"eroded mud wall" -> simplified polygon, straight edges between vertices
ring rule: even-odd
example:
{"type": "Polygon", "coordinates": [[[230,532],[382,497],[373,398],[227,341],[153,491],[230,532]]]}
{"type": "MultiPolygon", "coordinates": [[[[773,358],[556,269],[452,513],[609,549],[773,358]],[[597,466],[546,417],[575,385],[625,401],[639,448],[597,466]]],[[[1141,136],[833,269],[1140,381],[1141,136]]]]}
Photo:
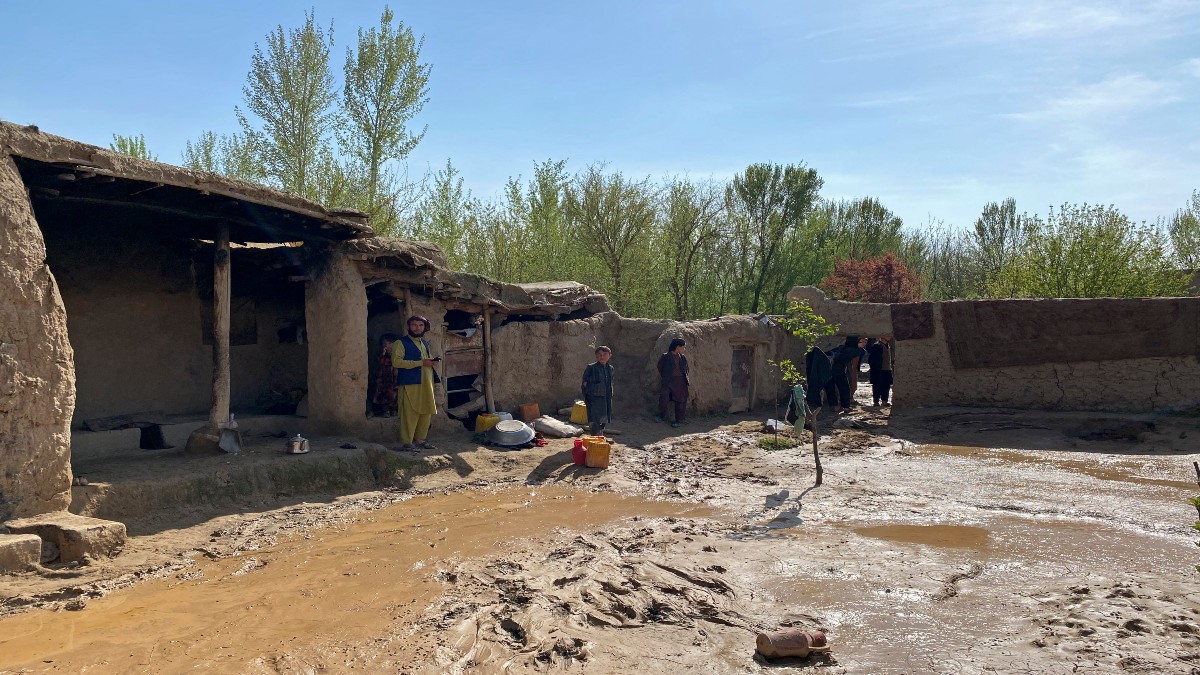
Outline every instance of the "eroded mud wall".
{"type": "Polygon", "coordinates": [[[66,509],[70,502],[69,424],[74,406],[74,372],[65,311],[54,278],[45,262],[45,247],[22,180],[9,155],[0,152],[0,521],[66,509]]]}
{"type": "Polygon", "coordinates": [[[368,335],[367,298],[362,278],[354,262],[344,256],[332,255],[320,268],[306,287],[305,308],[309,346],[308,369],[308,412],[311,431],[316,432],[335,432],[357,429],[363,426],[368,385],[368,335]]]}
{"type": "Polygon", "coordinates": [[[795,361],[803,358],[793,340],[780,329],[746,316],[732,316],[713,321],[697,321],[674,323],[658,338],[646,375],[646,384],[656,390],[659,380],[656,366],[659,355],[667,350],[671,339],[678,337],[685,340],[690,370],[689,411],[694,414],[729,411],[733,401],[734,351],[736,347],[749,348],[750,358],[749,367],[750,406],[776,402],[785,395],[780,372],[770,363],[788,359],[795,361]]]}
{"type": "Polygon", "coordinates": [[[547,412],[579,398],[582,369],[594,359],[595,345],[606,344],[614,350],[614,407],[618,413],[650,413],[656,409],[658,385],[657,359],[674,337],[687,340],[692,386],[689,397],[689,415],[729,411],[731,400],[731,365],[733,345],[753,346],[753,389],[756,403],[775,401],[783,390],[776,373],[767,364],[767,360],[792,357],[792,342],[781,330],[746,317],[729,317],[716,321],[680,322],[622,318],[611,311],[583,319],[556,322],[540,321],[509,323],[493,331],[496,403],[504,410],[534,400],[547,412]]]}
{"type": "Polygon", "coordinates": [[[816,289],[796,288],[788,296],[809,299],[819,314],[840,326],[842,335],[892,335],[896,338],[894,402],[902,406],[968,405],[1067,410],[1200,412],[1200,298],[999,300],[885,305],[828,300],[816,289]]]}
{"type": "Polygon", "coordinates": [[[1162,299],[1097,299],[966,301],[894,307],[899,341],[896,350],[896,402],[902,405],[992,405],[1043,409],[1200,412],[1200,298],[1162,299]],[[925,326],[920,334],[908,333],[910,326],[925,326]]]}

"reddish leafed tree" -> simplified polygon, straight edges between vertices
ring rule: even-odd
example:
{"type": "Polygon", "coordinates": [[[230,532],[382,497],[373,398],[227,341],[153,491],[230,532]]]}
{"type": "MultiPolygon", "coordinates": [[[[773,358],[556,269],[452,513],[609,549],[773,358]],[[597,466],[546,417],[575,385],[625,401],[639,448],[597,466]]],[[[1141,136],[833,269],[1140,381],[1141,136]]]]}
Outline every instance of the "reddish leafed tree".
{"type": "Polygon", "coordinates": [[[882,256],[860,260],[845,259],[835,260],[833,273],[820,282],[820,287],[830,292],[840,299],[848,301],[886,303],[914,302],[920,300],[920,280],[918,275],[907,268],[901,260],[890,252],[882,256]]]}

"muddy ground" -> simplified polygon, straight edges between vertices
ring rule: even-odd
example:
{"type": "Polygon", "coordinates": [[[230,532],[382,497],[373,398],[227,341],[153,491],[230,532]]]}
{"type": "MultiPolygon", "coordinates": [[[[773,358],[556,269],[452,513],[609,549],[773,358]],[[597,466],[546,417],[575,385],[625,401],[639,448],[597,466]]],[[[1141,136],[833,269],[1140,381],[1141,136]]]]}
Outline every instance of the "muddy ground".
{"type": "Polygon", "coordinates": [[[643,419],[621,421],[611,468],[600,472],[570,465],[569,440],[530,450],[503,450],[447,439],[423,457],[448,469],[417,477],[409,487],[294,503],[261,513],[185,517],[160,513],[133,527],[141,532],[114,561],[0,579],[0,672],[384,672],[421,673],[512,672],[669,673],[815,672],[882,673],[1200,672],[1200,588],[1193,523],[1200,422],[1194,418],[1133,418],[973,409],[862,410],[822,422],[823,486],[813,488],[813,459],[806,434],[797,448],[780,448],[758,417],[705,417],[678,431],[643,419]],[[755,632],[794,625],[827,630],[832,654],[773,663],[754,656],[755,632]]]}

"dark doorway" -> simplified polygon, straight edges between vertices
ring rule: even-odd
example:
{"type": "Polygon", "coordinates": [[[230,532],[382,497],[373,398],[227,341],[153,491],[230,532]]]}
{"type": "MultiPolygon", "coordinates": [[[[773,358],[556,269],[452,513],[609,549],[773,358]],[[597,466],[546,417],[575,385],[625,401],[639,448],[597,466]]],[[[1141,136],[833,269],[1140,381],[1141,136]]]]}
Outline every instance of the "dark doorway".
{"type": "Polygon", "coordinates": [[[751,406],[753,390],[753,365],[754,347],[746,345],[737,345],[732,347],[731,372],[731,403],[730,412],[741,412],[749,410],[751,406]]]}

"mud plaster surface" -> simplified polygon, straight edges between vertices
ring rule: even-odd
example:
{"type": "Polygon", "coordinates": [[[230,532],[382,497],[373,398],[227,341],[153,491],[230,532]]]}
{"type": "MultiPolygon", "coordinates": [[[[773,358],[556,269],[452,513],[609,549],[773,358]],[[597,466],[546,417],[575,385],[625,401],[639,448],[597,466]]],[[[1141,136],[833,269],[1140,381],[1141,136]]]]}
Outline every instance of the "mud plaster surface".
{"type": "Polygon", "coordinates": [[[1194,419],[1157,418],[1148,426],[1117,419],[993,410],[929,409],[909,412],[859,411],[834,423],[822,446],[826,484],[813,490],[810,452],[764,450],[757,424],[726,417],[697,420],[682,437],[642,420],[627,421],[608,472],[570,466],[565,440],[537,450],[512,452],[442,442],[452,470],[419,477],[410,491],[368,493],[256,514],[226,516],[175,531],[160,517],[157,534],[137,537],[111,566],[56,571],[64,579],[30,576],[0,581],[8,617],[0,620],[0,672],[159,672],[205,668],[233,672],[838,672],[1195,672],[1200,663],[1200,606],[1187,498],[1197,493],[1191,463],[1200,428],[1194,419]],[[753,658],[754,631],[791,624],[829,630],[833,651],[830,657],[768,665],[753,658]]]}

